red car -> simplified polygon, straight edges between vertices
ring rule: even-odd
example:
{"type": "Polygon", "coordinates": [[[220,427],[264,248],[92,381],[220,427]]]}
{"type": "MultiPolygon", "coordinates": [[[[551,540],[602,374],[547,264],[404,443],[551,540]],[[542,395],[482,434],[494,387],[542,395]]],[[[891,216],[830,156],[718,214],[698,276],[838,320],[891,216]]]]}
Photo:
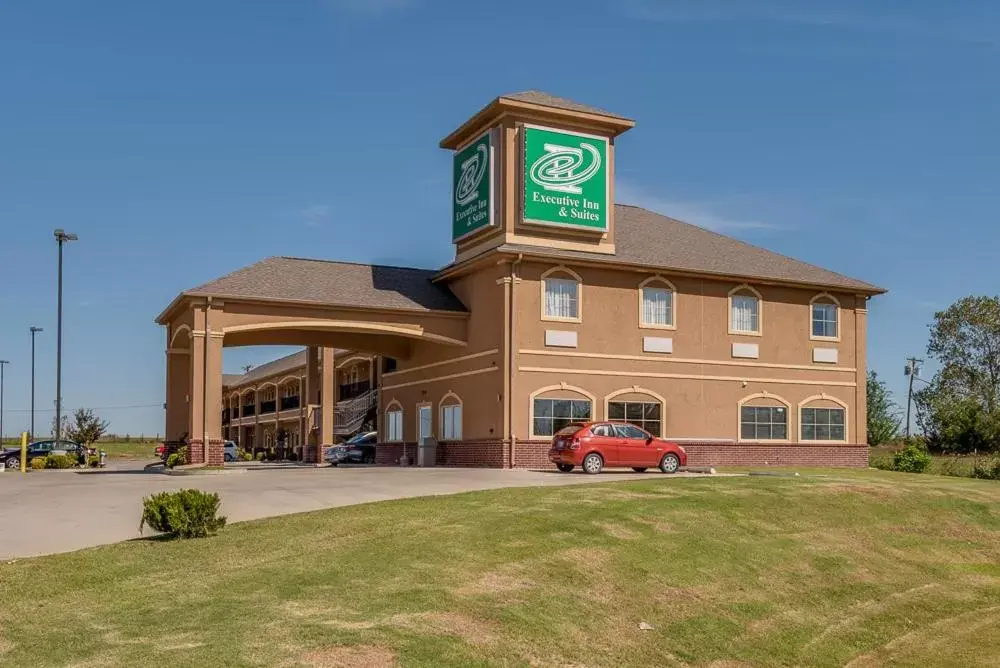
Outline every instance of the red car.
{"type": "Polygon", "coordinates": [[[548,458],[563,472],[569,472],[580,465],[585,473],[597,474],[605,467],[629,467],[638,472],[643,472],[652,467],[658,467],[663,473],[674,473],[687,462],[685,450],[677,444],[653,436],[634,425],[622,422],[597,422],[575,423],[562,428],[554,436],[548,458]]]}

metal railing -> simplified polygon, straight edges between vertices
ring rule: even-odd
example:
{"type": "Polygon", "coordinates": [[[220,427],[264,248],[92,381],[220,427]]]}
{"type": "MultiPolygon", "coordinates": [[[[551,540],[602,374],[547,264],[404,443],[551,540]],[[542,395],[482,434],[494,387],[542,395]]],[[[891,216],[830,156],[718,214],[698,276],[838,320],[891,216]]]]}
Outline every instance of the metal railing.
{"type": "MultiPolygon", "coordinates": [[[[363,394],[348,400],[337,402],[334,407],[334,434],[341,436],[352,434],[358,431],[363,425],[368,414],[377,404],[377,390],[370,390],[363,394]]],[[[310,427],[317,430],[321,429],[321,410],[317,407],[310,407],[311,411],[310,427]]]]}

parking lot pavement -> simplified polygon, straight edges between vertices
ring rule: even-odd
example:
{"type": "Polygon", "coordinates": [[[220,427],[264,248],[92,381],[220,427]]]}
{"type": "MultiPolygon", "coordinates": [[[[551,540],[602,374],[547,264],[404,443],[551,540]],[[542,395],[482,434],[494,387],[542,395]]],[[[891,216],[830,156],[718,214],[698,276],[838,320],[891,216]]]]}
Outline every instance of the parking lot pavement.
{"type": "Polygon", "coordinates": [[[118,463],[103,472],[43,471],[25,475],[9,472],[0,475],[0,560],[63,552],[140,537],[138,530],[142,498],[156,492],[192,487],[221,494],[223,514],[232,522],[382,500],[509,487],[550,486],[634,479],[662,475],[658,473],[611,472],[600,476],[519,470],[371,467],[309,468],[237,472],[220,475],[170,476],[142,471],[144,462],[118,463]]]}

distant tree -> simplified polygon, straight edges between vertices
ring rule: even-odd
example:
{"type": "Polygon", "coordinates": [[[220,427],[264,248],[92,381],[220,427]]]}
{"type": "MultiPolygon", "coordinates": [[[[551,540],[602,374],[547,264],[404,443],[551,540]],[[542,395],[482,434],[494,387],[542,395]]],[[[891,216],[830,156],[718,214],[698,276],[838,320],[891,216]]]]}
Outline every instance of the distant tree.
{"type": "Polygon", "coordinates": [[[902,420],[898,405],[894,402],[891,392],[884,381],[879,380],[875,371],[869,370],[867,378],[867,436],[869,445],[876,446],[892,441],[899,435],[899,428],[902,420]]]}
{"type": "Polygon", "coordinates": [[[929,385],[915,393],[918,421],[928,438],[929,446],[942,450],[960,452],[1000,450],[1000,297],[970,296],[959,300],[944,311],[936,313],[927,352],[941,364],[941,368],[929,385]]]}
{"type": "MultiPolygon", "coordinates": [[[[66,437],[70,426],[70,417],[67,415],[61,415],[61,429],[59,432],[62,436],[66,437]]],[[[57,431],[57,423],[54,414],[51,421],[51,435],[55,438],[57,431]]]]}
{"type": "Polygon", "coordinates": [[[73,423],[66,432],[68,438],[74,441],[88,446],[99,440],[107,431],[109,426],[109,422],[101,419],[90,409],[79,408],[74,412],[73,419],[73,423]]]}

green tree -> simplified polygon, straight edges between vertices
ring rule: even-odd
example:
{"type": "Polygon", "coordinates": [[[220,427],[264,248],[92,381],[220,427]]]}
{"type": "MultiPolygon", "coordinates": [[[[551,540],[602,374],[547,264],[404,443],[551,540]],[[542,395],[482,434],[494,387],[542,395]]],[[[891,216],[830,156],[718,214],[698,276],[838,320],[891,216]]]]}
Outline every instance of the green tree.
{"type": "Polygon", "coordinates": [[[918,421],[933,448],[954,452],[993,451],[1000,449],[1000,297],[971,296],[960,299],[944,311],[936,312],[927,353],[940,363],[941,369],[927,387],[915,393],[918,421]]]}
{"type": "Polygon", "coordinates": [[[108,430],[109,422],[101,419],[90,409],[79,408],[74,413],[72,423],[66,431],[67,437],[76,442],[88,446],[99,440],[108,430]]]}
{"type": "Polygon", "coordinates": [[[876,446],[892,441],[898,436],[902,419],[897,405],[893,400],[891,392],[884,381],[879,380],[875,371],[869,370],[867,378],[867,436],[869,445],[876,446]]]}

